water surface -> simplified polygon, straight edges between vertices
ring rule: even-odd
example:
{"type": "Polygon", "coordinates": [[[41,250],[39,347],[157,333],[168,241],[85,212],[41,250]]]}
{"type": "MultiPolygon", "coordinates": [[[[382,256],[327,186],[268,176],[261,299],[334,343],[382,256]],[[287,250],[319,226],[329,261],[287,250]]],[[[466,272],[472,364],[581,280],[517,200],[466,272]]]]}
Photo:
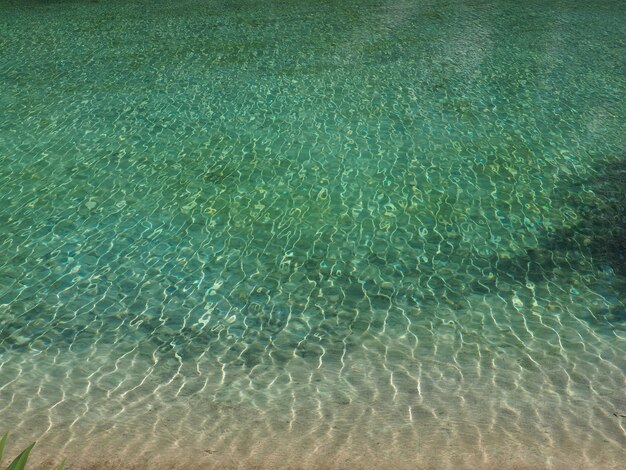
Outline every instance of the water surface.
{"type": "Polygon", "coordinates": [[[258,467],[365,468],[616,468],[626,459],[626,164],[624,159],[626,8],[620,1],[219,1],[2,1],[0,10],[0,430],[12,431],[14,448],[38,439],[32,462],[58,461],[64,455],[75,468],[153,468],[258,467]]]}

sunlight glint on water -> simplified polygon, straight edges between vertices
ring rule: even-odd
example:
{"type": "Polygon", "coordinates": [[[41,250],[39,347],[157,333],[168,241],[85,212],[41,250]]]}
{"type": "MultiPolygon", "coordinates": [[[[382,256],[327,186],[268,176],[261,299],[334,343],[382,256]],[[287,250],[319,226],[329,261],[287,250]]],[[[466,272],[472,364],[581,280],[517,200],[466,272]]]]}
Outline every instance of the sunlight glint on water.
{"type": "Polygon", "coordinates": [[[626,281],[624,123],[626,10],[621,2],[397,1],[270,2],[130,1],[0,3],[0,431],[11,430],[16,446],[39,439],[32,458],[40,462],[66,455],[79,468],[137,462],[140,468],[242,466],[500,468],[522,464],[532,468],[617,468],[624,459],[626,416],[625,373],[626,281]]]}

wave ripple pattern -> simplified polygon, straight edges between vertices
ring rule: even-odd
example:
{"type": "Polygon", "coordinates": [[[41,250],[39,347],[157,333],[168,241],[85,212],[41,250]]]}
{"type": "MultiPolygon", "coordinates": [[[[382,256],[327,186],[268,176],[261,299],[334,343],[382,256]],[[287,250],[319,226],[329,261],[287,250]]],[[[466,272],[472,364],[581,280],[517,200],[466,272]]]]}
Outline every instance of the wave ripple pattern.
{"type": "Polygon", "coordinates": [[[626,7],[619,1],[262,1],[29,1],[0,2],[0,431],[10,430],[16,447],[38,438],[32,462],[50,465],[66,455],[71,468],[505,468],[618,468],[626,459],[626,213],[625,106],[626,7]]]}

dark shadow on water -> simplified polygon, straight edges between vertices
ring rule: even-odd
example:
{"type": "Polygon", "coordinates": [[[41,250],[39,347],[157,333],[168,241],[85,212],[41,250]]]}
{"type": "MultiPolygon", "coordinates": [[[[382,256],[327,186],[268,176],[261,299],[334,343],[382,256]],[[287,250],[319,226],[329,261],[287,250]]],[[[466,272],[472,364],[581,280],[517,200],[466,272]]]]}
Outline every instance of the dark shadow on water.
{"type": "Polygon", "coordinates": [[[595,169],[595,174],[556,188],[551,197],[554,203],[552,210],[568,215],[559,220],[559,224],[550,230],[544,228],[537,234],[538,246],[526,249],[525,253],[506,260],[492,260],[491,264],[497,266],[496,276],[510,279],[523,285],[527,279],[537,284],[549,281],[555,283],[557,287],[568,290],[580,283],[605,299],[612,307],[599,307],[588,320],[593,322],[601,318],[615,326],[626,323],[626,309],[624,305],[626,298],[626,159],[620,158],[602,162],[595,169]]]}
{"type": "Polygon", "coordinates": [[[576,212],[577,220],[573,225],[562,227],[545,240],[546,247],[553,250],[566,249],[580,251],[583,255],[591,257],[595,265],[604,270],[611,269],[617,274],[626,276],[626,159],[619,159],[606,164],[597,169],[597,175],[592,178],[583,180],[573,186],[565,197],[565,202],[576,212]]]}

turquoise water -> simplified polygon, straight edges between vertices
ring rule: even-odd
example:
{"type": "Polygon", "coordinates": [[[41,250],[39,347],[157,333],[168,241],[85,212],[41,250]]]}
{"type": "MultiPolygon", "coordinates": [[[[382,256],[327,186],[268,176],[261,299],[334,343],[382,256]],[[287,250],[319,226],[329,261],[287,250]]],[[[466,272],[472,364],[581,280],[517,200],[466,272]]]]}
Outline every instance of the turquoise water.
{"type": "Polygon", "coordinates": [[[11,430],[15,446],[38,440],[33,462],[54,462],[64,456],[77,468],[126,468],[134,462],[141,468],[269,467],[398,468],[618,468],[626,457],[626,169],[625,158],[626,6],[620,1],[215,1],[105,1],[0,2],[0,431],[11,430]]]}

